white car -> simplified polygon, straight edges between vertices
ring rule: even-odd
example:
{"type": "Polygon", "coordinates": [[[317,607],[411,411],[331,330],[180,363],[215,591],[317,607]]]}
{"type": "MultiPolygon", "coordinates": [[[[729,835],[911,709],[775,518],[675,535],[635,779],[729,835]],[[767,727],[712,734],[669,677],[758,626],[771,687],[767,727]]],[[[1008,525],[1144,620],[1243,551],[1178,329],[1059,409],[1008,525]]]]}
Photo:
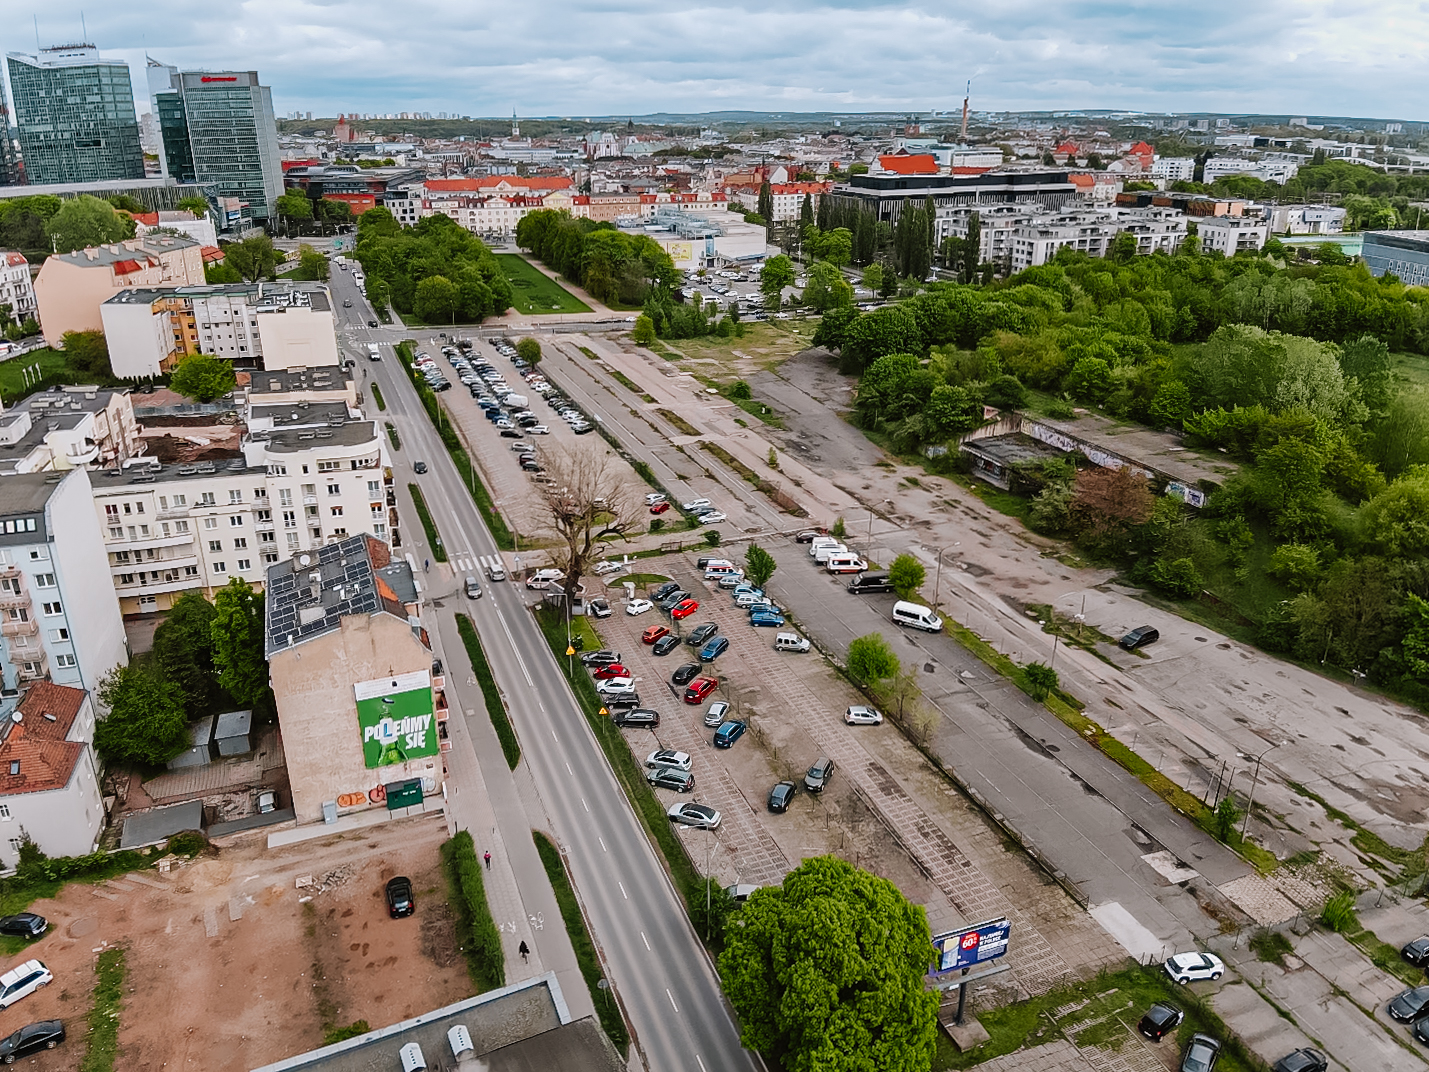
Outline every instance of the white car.
{"type": "Polygon", "coordinates": [[[718,524],[727,520],[725,513],[714,511],[697,515],[697,519],[700,524],[709,525],[718,524]]]}
{"type": "Polygon", "coordinates": [[[596,576],[617,572],[625,568],[625,563],[610,561],[603,561],[595,566],[592,571],[596,576]]]}
{"type": "Polygon", "coordinates": [[[669,819],[675,822],[701,829],[717,830],[721,821],[721,815],[719,811],[707,805],[689,802],[673,805],[667,812],[669,819]]]}
{"type": "Polygon", "coordinates": [[[730,704],[723,701],[716,701],[709,706],[703,717],[704,725],[708,727],[717,727],[723,723],[730,709],[730,704]]]}
{"type": "Polygon", "coordinates": [[[844,720],[847,725],[880,725],[883,721],[883,715],[875,708],[864,705],[853,705],[846,709],[844,720]]]}
{"type": "Polygon", "coordinates": [[[666,494],[657,492],[648,494],[644,498],[644,502],[646,506],[651,506],[666,500],[666,494]]]}
{"type": "Polygon", "coordinates": [[[598,693],[602,695],[620,695],[634,693],[636,689],[634,679],[629,677],[609,678],[598,680],[595,686],[598,693]]]}
{"type": "Polygon", "coordinates": [[[1177,954],[1167,959],[1164,966],[1167,973],[1175,982],[1183,985],[1195,980],[1218,980],[1224,974],[1225,968],[1224,963],[1213,954],[1196,952],[1177,954]]]}
{"type": "Polygon", "coordinates": [[[712,504],[710,500],[703,498],[698,498],[683,504],[681,509],[687,512],[691,512],[705,508],[712,508],[712,504]]]}
{"type": "Polygon", "coordinates": [[[692,757],[684,752],[666,749],[662,749],[652,752],[647,758],[646,767],[651,769],[670,768],[688,772],[692,769],[692,757]]]}
{"type": "Polygon", "coordinates": [[[526,433],[532,435],[546,435],[550,434],[549,429],[546,425],[540,424],[536,424],[525,429],[526,433]]]}
{"type": "Polygon", "coordinates": [[[0,1009],[6,1008],[51,982],[53,977],[49,969],[40,960],[29,960],[0,976],[0,1009]]]}
{"type": "Polygon", "coordinates": [[[653,609],[654,605],[650,600],[637,598],[626,604],[626,614],[629,616],[637,616],[653,609]]]}

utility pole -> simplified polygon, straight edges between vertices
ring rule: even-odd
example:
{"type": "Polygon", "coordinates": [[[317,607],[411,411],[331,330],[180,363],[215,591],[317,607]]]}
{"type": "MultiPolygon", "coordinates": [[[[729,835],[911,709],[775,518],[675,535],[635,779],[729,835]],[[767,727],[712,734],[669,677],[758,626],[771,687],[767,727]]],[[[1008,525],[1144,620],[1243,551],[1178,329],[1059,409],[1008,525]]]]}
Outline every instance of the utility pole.
{"type": "MultiPolygon", "coordinates": [[[[1268,752],[1280,746],[1281,742],[1277,742],[1266,749],[1257,757],[1244,820],[1241,835],[1244,841],[1248,827],[1248,823],[1251,816],[1253,805],[1253,795],[1258,781],[1258,777],[1261,761],[1268,752]]],[[[1242,754],[1242,758],[1250,758],[1249,756],[1242,754]]]]}

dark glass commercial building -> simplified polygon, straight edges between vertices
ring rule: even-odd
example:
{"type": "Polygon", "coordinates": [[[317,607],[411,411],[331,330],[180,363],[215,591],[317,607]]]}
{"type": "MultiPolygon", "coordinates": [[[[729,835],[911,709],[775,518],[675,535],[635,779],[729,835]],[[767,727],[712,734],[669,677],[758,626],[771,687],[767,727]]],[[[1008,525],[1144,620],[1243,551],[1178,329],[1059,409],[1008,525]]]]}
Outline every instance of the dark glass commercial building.
{"type": "Polygon", "coordinates": [[[1365,232],[1363,238],[1362,255],[1372,275],[1379,278],[1388,272],[1394,274],[1405,284],[1411,286],[1429,286],[1429,231],[1393,231],[1365,232]]]}
{"type": "Polygon", "coordinates": [[[162,142],[161,158],[165,175],[181,183],[197,183],[212,189],[218,198],[219,225],[225,232],[266,222],[275,214],[274,201],[283,194],[283,181],[270,88],[259,84],[257,72],[183,72],[150,59],[147,71],[150,92],[162,142]]]}
{"type": "Polygon", "coordinates": [[[13,52],[7,55],[7,73],[26,180],[30,184],[76,183],[143,178],[145,171],[129,69],[124,61],[102,59],[93,45],[84,44],[43,49],[37,57],[13,52]]]}

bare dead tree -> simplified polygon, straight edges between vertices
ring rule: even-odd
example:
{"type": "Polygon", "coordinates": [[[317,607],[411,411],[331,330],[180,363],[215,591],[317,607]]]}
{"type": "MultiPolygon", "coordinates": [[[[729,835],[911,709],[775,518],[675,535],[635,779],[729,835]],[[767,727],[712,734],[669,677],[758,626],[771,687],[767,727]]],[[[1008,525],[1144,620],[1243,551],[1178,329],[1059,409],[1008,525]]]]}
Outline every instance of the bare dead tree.
{"type": "Polygon", "coordinates": [[[542,451],[550,482],[540,487],[544,508],[562,545],[553,551],[554,564],[565,572],[563,587],[568,600],[573,599],[603,540],[612,536],[623,540],[643,531],[643,517],[635,488],[615,454],[597,445],[542,451]]]}

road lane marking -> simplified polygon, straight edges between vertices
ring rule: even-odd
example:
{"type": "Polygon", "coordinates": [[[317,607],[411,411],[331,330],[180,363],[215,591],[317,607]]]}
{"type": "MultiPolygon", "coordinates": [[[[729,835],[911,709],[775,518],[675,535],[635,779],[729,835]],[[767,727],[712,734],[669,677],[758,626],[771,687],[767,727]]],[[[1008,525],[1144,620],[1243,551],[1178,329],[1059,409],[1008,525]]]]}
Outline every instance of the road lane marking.
{"type": "Polygon", "coordinates": [[[573,778],[573,771],[568,761],[566,764],[568,770],[568,774],[570,774],[573,778]]]}
{"type": "Polygon", "coordinates": [[[620,889],[624,898],[628,901],[628,895],[624,889],[623,884],[619,880],[617,884],[620,889]]]}
{"type": "Polygon", "coordinates": [[[640,932],[641,938],[647,949],[647,951],[653,951],[644,933],[645,932],[640,932]]]}
{"type": "Polygon", "coordinates": [[[608,853],[608,849],[605,845],[602,838],[598,836],[598,840],[601,846],[603,851],[608,853]]]}
{"type": "Polygon", "coordinates": [[[696,1054],[695,1056],[701,1072],[706,1072],[705,1068],[699,1054],[696,1054]]]}
{"type": "Polygon", "coordinates": [[[559,745],[559,739],[553,729],[551,732],[554,741],[559,745]]]}
{"type": "Polygon", "coordinates": [[[582,805],[589,814],[590,809],[584,798],[581,798],[582,805]]]}
{"type": "Polygon", "coordinates": [[[510,630],[504,616],[499,616],[499,620],[523,675],[529,687],[534,688],[534,682],[510,630]]]}
{"type": "Polygon", "coordinates": [[[667,996],[677,1015],[679,1012],[678,1007],[675,1002],[673,996],[668,988],[666,988],[667,996]]]}

